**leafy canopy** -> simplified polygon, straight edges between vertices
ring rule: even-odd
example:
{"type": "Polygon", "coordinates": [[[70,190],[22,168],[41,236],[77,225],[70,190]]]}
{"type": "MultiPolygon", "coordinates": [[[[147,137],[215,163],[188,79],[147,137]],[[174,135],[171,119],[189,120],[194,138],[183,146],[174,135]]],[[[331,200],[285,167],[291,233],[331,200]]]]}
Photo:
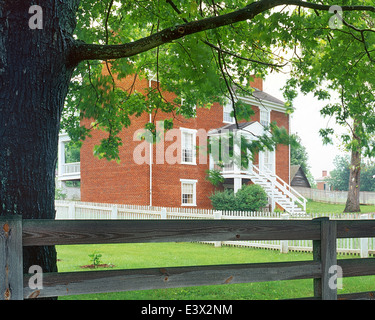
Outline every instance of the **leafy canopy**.
{"type": "MultiPolygon", "coordinates": [[[[252,89],[248,86],[251,75],[264,77],[288,63],[307,74],[300,82],[304,92],[314,88],[320,97],[328,97],[327,89],[337,87],[334,81],[329,81],[325,89],[321,89],[321,75],[329,75],[328,80],[343,78],[346,95],[351,97],[357,94],[351,85],[358,82],[364,83],[365,76],[362,72],[368,68],[374,48],[374,35],[372,31],[358,32],[345,25],[342,30],[330,29],[329,24],[333,14],[327,9],[338,2],[330,0],[324,2],[313,0],[308,2],[295,0],[280,1],[266,0],[256,2],[225,0],[218,2],[206,0],[158,1],[122,1],[104,0],[100,1],[81,1],[77,16],[77,26],[74,37],[83,44],[110,45],[133,43],[140,39],[157,34],[162,40],[170,35],[166,29],[210,18],[200,32],[196,31],[148,50],[116,60],[84,60],[77,66],[70,88],[62,121],[62,126],[74,140],[84,139],[94,129],[102,129],[109,134],[96,149],[96,153],[109,159],[117,159],[121,140],[118,135],[122,128],[129,126],[133,117],[138,117],[144,113],[167,112],[171,114],[164,127],[169,129],[173,124],[173,118],[179,114],[188,118],[194,115],[193,106],[208,107],[215,101],[222,103],[229,98],[235,105],[234,116],[238,119],[249,118],[252,114],[249,107],[236,100],[237,95],[251,95],[252,89]],[[153,77],[160,82],[158,87],[149,89],[142,93],[133,91],[129,88],[122,89],[115,86],[115,79],[128,76],[148,79],[153,77]],[[226,19],[226,14],[240,12],[244,9],[254,13],[242,21],[239,15],[235,23],[223,23],[218,28],[212,18],[226,19]],[[179,98],[172,102],[167,102],[162,95],[165,91],[174,92],[179,98]],[[81,126],[79,121],[88,117],[92,122],[90,128],[81,126]],[[292,59],[286,56],[291,49],[294,53],[292,59]],[[299,48],[303,48],[303,55],[298,55],[299,48]],[[179,104],[182,96],[185,104],[179,104]],[[341,70],[334,67],[341,64],[341,70]]],[[[353,10],[352,5],[373,5],[371,0],[342,0],[345,6],[345,19],[356,28],[373,28],[373,10],[353,10]]],[[[363,105],[358,103],[339,116],[345,121],[352,113],[358,114],[363,105]]],[[[286,94],[288,99],[287,106],[292,112],[291,102],[294,92],[291,85],[286,94]]],[[[361,100],[371,100],[370,90],[362,90],[361,100]]],[[[147,126],[153,131],[156,124],[152,123],[147,126]]],[[[185,27],[179,27],[178,32],[185,33],[185,27]]],[[[369,80],[371,89],[373,74],[369,80]]],[[[369,122],[365,128],[375,125],[369,122]]]]}
{"type": "MultiPolygon", "coordinates": [[[[311,92],[320,100],[328,101],[326,105],[320,111],[323,116],[333,119],[335,123],[345,127],[347,131],[340,135],[343,146],[349,151],[357,151],[362,152],[364,156],[375,156],[374,134],[375,128],[375,101],[374,97],[375,91],[375,74],[374,70],[375,54],[375,24],[374,15],[362,12],[338,12],[335,28],[329,27],[322,28],[316,24],[316,20],[325,19],[316,13],[305,14],[307,24],[295,32],[299,39],[310,39],[306,41],[299,41],[299,53],[294,59],[292,76],[285,89],[285,96],[291,103],[295,96],[297,87],[305,94],[311,92]]],[[[332,143],[332,137],[335,133],[332,127],[321,128],[320,133],[324,143],[332,143]]],[[[371,3],[368,1],[356,1],[356,3],[371,3]]]]}

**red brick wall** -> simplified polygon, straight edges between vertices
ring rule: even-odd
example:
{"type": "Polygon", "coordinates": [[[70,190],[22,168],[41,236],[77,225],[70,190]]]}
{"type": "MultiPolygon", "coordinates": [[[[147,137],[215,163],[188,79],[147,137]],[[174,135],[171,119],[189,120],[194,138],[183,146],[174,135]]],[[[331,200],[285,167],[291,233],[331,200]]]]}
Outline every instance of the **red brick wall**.
{"type": "MultiPolygon", "coordinates": [[[[83,144],[81,151],[81,200],[89,202],[119,203],[141,205],[150,205],[150,167],[148,163],[138,165],[133,158],[133,152],[142,142],[133,140],[134,131],[144,128],[148,120],[149,115],[145,114],[138,118],[133,117],[131,127],[123,130],[121,134],[123,145],[120,149],[121,163],[109,162],[105,159],[100,160],[93,156],[93,146],[108,134],[96,130],[92,131],[92,138],[87,139],[83,144]]],[[[173,154],[178,158],[178,164],[168,164],[164,158],[164,163],[157,165],[156,152],[157,148],[165,149],[172,148],[177,139],[176,137],[171,141],[164,141],[164,148],[160,145],[153,146],[152,184],[152,206],[160,206],[177,207],[181,206],[181,184],[180,179],[191,179],[198,180],[196,187],[197,193],[197,208],[212,208],[208,196],[216,189],[206,179],[206,171],[209,167],[209,163],[200,163],[198,156],[196,165],[180,164],[181,155],[177,153],[173,154]]],[[[174,122],[174,129],[185,128],[207,131],[223,126],[223,109],[218,103],[214,103],[211,109],[198,109],[196,118],[187,119],[177,116],[174,122]]],[[[289,148],[285,146],[278,146],[276,153],[276,172],[284,181],[289,182],[289,148]]],[[[278,125],[289,128],[288,116],[280,112],[271,111],[271,121],[277,121],[278,125]]],[[[130,88],[134,77],[129,77],[118,83],[124,90],[130,88]]],[[[135,84],[135,90],[140,91],[149,85],[148,80],[137,80],[135,84]]],[[[159,111],[156,116],[156,121],[172,117],[159,111]]],[[[253,107],[255,114],[251,120],[259,122],[259,111],[257,107],[253,107]]],[[[163,92],[163,96],[169,101],[175,98],[175,94],[163,92]]],[[[85,120],[84,124],[89,126],[90,120],[85,120]]],[[[197,133],[197,145],[201,144],[198,138],[197,133]]]]}
{"type": "MultiPolygon", "coordinates": [[[[197,165],[181,164],[181,152],[177,153],[178,164],[170,164],[166,162],[163,164],[158,164],[154,160],[153,171],[153,205],[158,206],[164,206],[177,207],[181,206],[181,184],[180,179],[189,179],[198,180],[196,187],[197,193],[197,207],[202,208],[211,208],[211,204],[208,196],[215,190],[211,183],[206,180],[206,171],[209,167],[208,160],[208,155],[203,163],[200,163],[200,159],[197,155],[197,165]]],[[[197,117],[190,119],[185,119],[179,116],[174,122],[174,129],[185,128],[199,130],[206,133],[211,129],[217,128],[223,126],[222,117],[223,117],[222,108],[219,104],[214,103],[210,110],[201,108],[197,110],[197,117]]],[[[164,150],[168,150],[168,148],[172,148],[178,137],[174,137],[173,141],[164,141],[164,150]]],[[[200,135],[198,130],[196,144],[201,146],[200,135]]],[[[158,113],[157,120],[162,120],[166,115],[158,113]]],[[[201,152],[204,153],[204,148],[201,148],[197,153],[201,152]]],[[[176,133],[180,135],[180,129],[176,133]]],[[[204,134],[201,138],[205,139],[204,134]]]]}
{"type": "MultiPolygon", "coordinates": [[[[108,137],[108,134],[98,130],[92,130],[92,138],[86,139],[81,148],[81,200],[89,202],[119,203],[141,205],[148,204],[149,194],[149,167],[147,164],[139,165],[134,162],[133,157],[133,150],[140,143],[133,140],[133,135],[136,130],[143,128],[148,119],[148,115],[145,114],[138,118],[133,117],[131,127],[123,130],[120,135],[122,139],[123,145],[120,149],[120,156],[121,162],[109,161],[105,159],[99,159],[93,155],[93,150],[94,146],[99,144],[101,139],[108,137]]],[[[125,89],[130,88],[133,82],[133,77],[129,77],[118,82],[118,85],[125,89]]],[[[148,86],[148,80],[137,80],[134,89],[139,91],[148,86]]],[[[92,121],[87,119],[82,123],[88,127],[92,121]]]]}
{"type": "MultiPolygon", "coordinates": [[[[290,167],[289,146],[284,145],[278,145],[276,151],[276,174],[287,183],[290,184],[289,169],[290,167]]],[[[289,115],[281,112],[272,110],[270,118],[271,118],[271,122],[275,121],[279,127],[284,127],[289,133],[289,115]]]]}

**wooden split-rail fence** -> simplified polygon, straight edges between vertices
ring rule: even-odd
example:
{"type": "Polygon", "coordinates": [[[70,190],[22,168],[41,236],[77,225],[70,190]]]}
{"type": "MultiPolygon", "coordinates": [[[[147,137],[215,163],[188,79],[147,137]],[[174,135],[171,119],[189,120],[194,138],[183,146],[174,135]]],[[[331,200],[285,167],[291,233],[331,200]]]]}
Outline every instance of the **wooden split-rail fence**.
{"type": "Polygon", "coordinates": [[[0,300],[18,300],[29,298],[52,297],[70,295],[164,288],[227,284],[302,279],[314,279],[311,299],[322,299],[333,300],[338,299],[372,298],[375,292],[358,293],[339,296],[333,278],[339,274],[331,270],[341,270],[342,277],[366,276],[375,274],[375,258],[337,260],[336,243],[337,238],[352,238],[375,237],[375,220],[331,220],[327,217],[310,220],[126,220],[51,220],[23,219],[19,216],[0,217],[0,300]],[[175,267],[161,266],[157,268],[99,271],[52,273],[43,273],[43,288],[34,288],[29,284],[34,274],[23,274],[23,248],[30,246],[87,244],[212,241],[277,240],[294,240],[307,239],[313,241],[313,260],[307,261],[235,264],[199,266],[175,267]]]}
{"type": "MultiPolygon", "coordinates": [[[[281,212],[266,212],[230,211],[217,211],[210,209],[158,207],[118,204],[65,201],[58,200],[55,202],[56,210],[56,219],[63,219],[83,220],[92,219],[137,220],[160,219],[176,220],[207,219],[225,220],[250,219],[311,219],[326,216],[333,220],[342,220],[375,219],[375,213],[359,214],[361,213],[319,213],[297,214],[293,215],[281,212]]],[[[221,241],[211,242],[216,246],[232,246],[278,250],[283,253],[287,253],[291,251],[308,252],[312,252],[313,248],[311,240],[267,240],[257,241],[221,241]]],[[[366,259],[369,255],[375,255],[375,238],[349,238],[347,239],[338,239],[337,244],[337,253],[344,254],[357,255],[366,259]]]]}

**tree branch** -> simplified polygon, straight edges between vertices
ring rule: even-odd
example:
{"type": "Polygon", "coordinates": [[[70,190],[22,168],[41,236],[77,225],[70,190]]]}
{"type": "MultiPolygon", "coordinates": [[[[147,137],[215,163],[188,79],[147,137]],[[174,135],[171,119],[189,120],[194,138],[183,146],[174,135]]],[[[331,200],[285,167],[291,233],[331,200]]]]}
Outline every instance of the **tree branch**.
{"type": "Polygon", "coordinates": [[[244,57],[218,47],[209,42],[205,40],[201,42],[203,42],[204,43],[218,51],[222,51],[221,52],[243,60],[260,64],[267,66],[275,67],[276,68],[280,68],[284,67],[287,63],[283,65],[279,65],[265,62],[248,58],[244,57]]]}
{"type": "MultiPolygon", "coordinates": [[[[108,45],[88,44],[77,40],[68,57],[69,63],[73,64],[85,60],[97,60],[114,59],[134,56],[140,53],[148,51],[159,46],[173,41],[188,35],[236,23],[241,21],[250,20],[259,14],[275,7],[282,5],[292,5],[300,7],[323,11],[328,11],[332,6],[313,3],[309,3],[301,0],[260,0],[252,3],[241,9],[222,15],[207,18],[167,28],[149,36],[132,42],[119,45],[108,45]]],[[[341,6],[343,11],[368,11],[375,12],[375,6],[368,6],[354,5],[352,6],[341,6]]]]}

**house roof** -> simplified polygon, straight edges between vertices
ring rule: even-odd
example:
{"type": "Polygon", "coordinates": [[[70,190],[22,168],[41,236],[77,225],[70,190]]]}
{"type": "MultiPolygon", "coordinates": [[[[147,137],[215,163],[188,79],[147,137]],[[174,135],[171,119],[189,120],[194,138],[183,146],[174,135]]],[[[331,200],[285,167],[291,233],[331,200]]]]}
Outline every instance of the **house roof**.
{"type": "Polygon", "coordinates": [[[279,104],[284,105],[284,102],[263,91],[257,90],[256,89],[253,93],[253,95],[256,99],[268,101],[270,102],[279,104]]]}
{"type": "Polygon", "coordinates": [[[310,182],[309,182],[303,169],[300,165],[291,165],[290,168],[290,184],[293,186],[307,187],[309,188],[311,187],[310,182]]]}
{"type": "Polygon", "coordinates": [[[298,171],[300,167],[300,165],[291,165],[290,168],[290,180],[292,181],[298,171]]]}
{"type": "Polygon", "coordinates": [[[238,123],[238,129],[236,124],[228,124],[223,126],[219,128],[210,130],[209,133],[216,134],[226,132],[231,132],[243,129],[252,124],[256,122],[254,121],[250,121],[252,122],[248,122],[238,123]]]}

